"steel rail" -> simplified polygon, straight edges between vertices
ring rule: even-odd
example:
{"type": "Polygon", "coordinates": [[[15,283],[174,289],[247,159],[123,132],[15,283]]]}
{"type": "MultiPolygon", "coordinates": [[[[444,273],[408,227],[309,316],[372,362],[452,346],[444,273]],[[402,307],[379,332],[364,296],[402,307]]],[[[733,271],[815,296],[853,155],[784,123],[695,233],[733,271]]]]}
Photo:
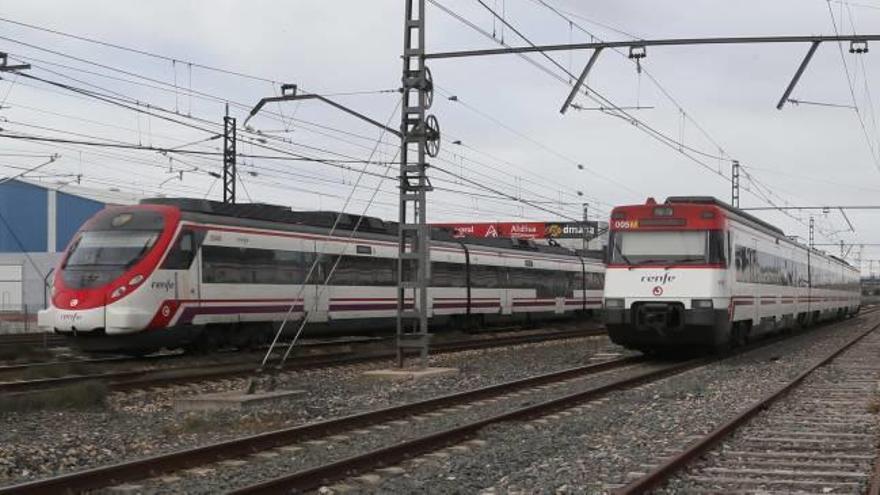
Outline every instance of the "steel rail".
{"type": "Polygon", "coordinates": [[[167,472],[177,471],[229,458],[242,457],[259,451],[316,438],[324,437],[353,429],[391,421],[399,418],[463,403],[471,402],[521,389],[530,388],[635,364],[644,361],[643,357],[628,357],[544,374],[401,405],[381,409],[250,436],[155,456],[4,487],[0,487],[0,495],[13,494],[51,494],[70,491],[92,490],[110,485],[137,480],[167,472]]]}
{"type": "Polygon", "coordinates": [[[878,446],[878,456],[875,460],[875,464],[866,495],[880,495],[880,446],[878,446]]]}
{"type": "Polygon", "coordinates": [[[636,386],[644,382],[656,380],[734,356],[784,340],[780,338],[750,345],[718,358],[705,358],[695,359],[619,381],[512,411],[429,435],[323,465],[234,490],[232,494],[243,495],[278,493],[289,493],[293,491],[307,491],[361,472],[398,463],[406,459],[473,438],[485,427],[497,423],[529,419],[546,415],[612,392],[636,386]]]}
{"type": "MultiPolygon", "coordinates": [[[[138,357],[123,355],[109,355],[102,357],[95,357],[83,359],[68,359],[56,361],[43,361],[8,364],[0,364],[0,374],[28,369],[57,367],[75,365],[116,364],[135,364],[147,362],[183,359],[194,356],[179,352],[168,352],[170,353],[152,354],[138,357]]],[[[338,346],[369,344],[380,342],[385,339],[382,337],[366,337],[350,340],[319,340],[302,342],[302,346],[311,349],[338,346]]],[[[219,356],[229,354],[237,356],[245,356],[248,351],[220,350],[212,355],[219,356]]],[[[209,365],[217,363],[206,363],[209,365]]]]}
{"type": "Polygon", "coordinates": [[[743,425],[760,412],[766,409],[800,384],[813,372],[829,363],[841,354],[867,336],[880,328],[880,324],[876,324],[866,331],[849,340],[845,344],[812,365],[787,383],[766,395],[733,418],[690,445],[682,452],[664,462],[640,478],[636,479],[614,492],[617,495],[630,495],[641,494],[657,487],[686,466],[692,461],[705,453],[743,425]]]}
{"type": "Polygon", "coordinates": [[[661,379],[715,361],[714,359],[699,358],[670,365],[613,382],[518,409],[421,437],[295,473],[234,490],[230,493],[241,495],[248,494],[286,493],[311,490],[327,483],[348,477],[356,473],[399,463],[406,459],[471,439],[487,426],[503,422],[520,421],[547,415],[555,411],[568,408],[615,391],[623,390],[646,382],[661,379]]]}
{"type": "Polygon", "coordinates": [[[46,333],[19,333],[15,334],[0,334],[0,346],[13,346],[32,345],[53,347],[62,345],[66,342],[62,336],[46,333]]]}
{"type": "MultiPolygon", "coordinates": [[[[22,381],[0,382],[0,393],[44,391],[74,384],[95,381],[105,382],[111,390],[121,391],[213,379],[251,375],[256,367],[250,363],[204,365],[180,367],[80,375],[22,381]]],[[[591,328],[584,330],[570,330],[524,335],[519,335],[453,342],[437,343],[434,348],[436,353],[447,353],[508,346],[539,342],[604,335],[604,329],[591,328]]],[[[300,356],[296,362],[282,370],[272,369],[266,373],[275,373],[292,370],[300,370],[384,360],[392,358],[396,355],[394,351],[383,351],[366,354],[357,354],[352,351],[316,356],[300,356]]]]}

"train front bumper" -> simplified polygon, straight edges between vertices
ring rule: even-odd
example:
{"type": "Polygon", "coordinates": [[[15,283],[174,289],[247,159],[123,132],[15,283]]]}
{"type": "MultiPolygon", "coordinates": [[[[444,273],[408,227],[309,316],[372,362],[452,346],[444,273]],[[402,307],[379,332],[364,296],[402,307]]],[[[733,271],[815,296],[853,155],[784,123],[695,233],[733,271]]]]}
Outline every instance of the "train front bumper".
{"type": "Polygon", "coordinates": [[[81,310],[67,310],[51,307],[38,312],[38,325],[45,330],[66,334],[91,333],[100,333],[108,335],[124,335],[139,332],[145,329],[152,319],[152,314],[132,308],[123,306],[117,307],[110,306],[81,310]]]}
{"type": "Polygon", "coordinates": [[[727,329],[729,325],[729,317],[727,309],[686,309],[680,304],[660,304],[640,305],[636,304],[628,308],[604,309],[604,321],[611,340],[620,345],[633,348],[667,348],[681,345],[688,346],[705,346],[712,347],[723,343],[727,337],[727,329]]]}

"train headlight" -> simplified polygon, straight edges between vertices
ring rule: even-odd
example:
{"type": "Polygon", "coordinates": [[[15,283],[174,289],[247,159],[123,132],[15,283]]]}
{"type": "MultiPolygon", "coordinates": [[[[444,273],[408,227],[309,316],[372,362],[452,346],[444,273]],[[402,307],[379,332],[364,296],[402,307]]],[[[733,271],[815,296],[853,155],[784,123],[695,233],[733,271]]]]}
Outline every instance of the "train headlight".
{"type": "Polygon", "coordinates": [[[129,285],[134,286],[142,282],[144,278],[144,276],[139,274],[135,276],[129,281],[129,285]]]}
{"type": "Polygon", "coordinates": [[[126,290],[126,286],[120,286],[111,293],[111,298],[115,299],[120,297],[124,294],[126,290]]]}
{"type": "Polygon", "coordinates": [[[622,298],[606,298],[605,301],[605,308],[610,309],[623,309],[625,305],[625,300],[622,298]]]}
{"type": "Polygon", "coordinates": [[[713,309],[713,303],[712,299],[693,299],[691,305],[692,309],[713,309]]]}

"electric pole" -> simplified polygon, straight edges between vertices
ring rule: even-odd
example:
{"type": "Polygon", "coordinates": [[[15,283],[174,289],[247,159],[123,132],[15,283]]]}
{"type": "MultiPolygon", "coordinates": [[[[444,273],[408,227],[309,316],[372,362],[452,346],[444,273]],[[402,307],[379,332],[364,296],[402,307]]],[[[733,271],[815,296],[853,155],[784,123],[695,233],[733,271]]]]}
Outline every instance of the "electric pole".
{"type": "Polygon", "coordinates": [[[237,177],[236,172],[236,119],[229,116],[227,104],[224,120],[223,149],[223,203],[236,204],[236,181],[237,177]]]}
{"type": "Polygon", "coordinates": [[[583,223],[582,228],[583,248],[584,254],[586,253],[588,244],[588,217],[589,203],[582,203],[583,211],[583,223]]]}
{"type": "Polygon", "coordinates": [[[810,215],[809,224],[809,246],[811,249],[814,248],[814,217],[810,215]]]}
{"type": "Polygon", "coordinates": [[[406,0],[405,13],[402,79],[401,136],[399,200],[398,277],[396,330],[397,334],[397,367],[403,367],[406,349],[418,350],[422,367],[426,367],[430,340],[428,329],[428,286],[430,278],[430,228],[427,224],[427,193],[433,189],[427,176],[427,156],[436,157],[439,151],[440,131],[436,117],[426,114],[433,101],[433,85],[430,71],[425,65],[425,0],[406,0]]]}
{"type": "Polygon", "coordinates": [[[732,161],[731,180],[731,205],[736,208],[739,208],[740,204],[740,165],[737,159],[732,161]]]}

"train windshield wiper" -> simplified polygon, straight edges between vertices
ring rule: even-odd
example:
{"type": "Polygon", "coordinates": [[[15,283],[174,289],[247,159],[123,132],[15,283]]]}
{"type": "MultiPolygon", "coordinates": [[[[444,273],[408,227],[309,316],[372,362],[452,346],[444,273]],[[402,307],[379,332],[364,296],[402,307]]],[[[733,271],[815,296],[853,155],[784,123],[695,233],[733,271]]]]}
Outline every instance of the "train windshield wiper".
{"type": "Polygon", "coordinates": [[[627,256],[623,254],[620,245],[620,243],[615,242],[614,245],[614,250],[619,254],[626,264],[631,265],[633,265],[631,261],[627,256]]]}

